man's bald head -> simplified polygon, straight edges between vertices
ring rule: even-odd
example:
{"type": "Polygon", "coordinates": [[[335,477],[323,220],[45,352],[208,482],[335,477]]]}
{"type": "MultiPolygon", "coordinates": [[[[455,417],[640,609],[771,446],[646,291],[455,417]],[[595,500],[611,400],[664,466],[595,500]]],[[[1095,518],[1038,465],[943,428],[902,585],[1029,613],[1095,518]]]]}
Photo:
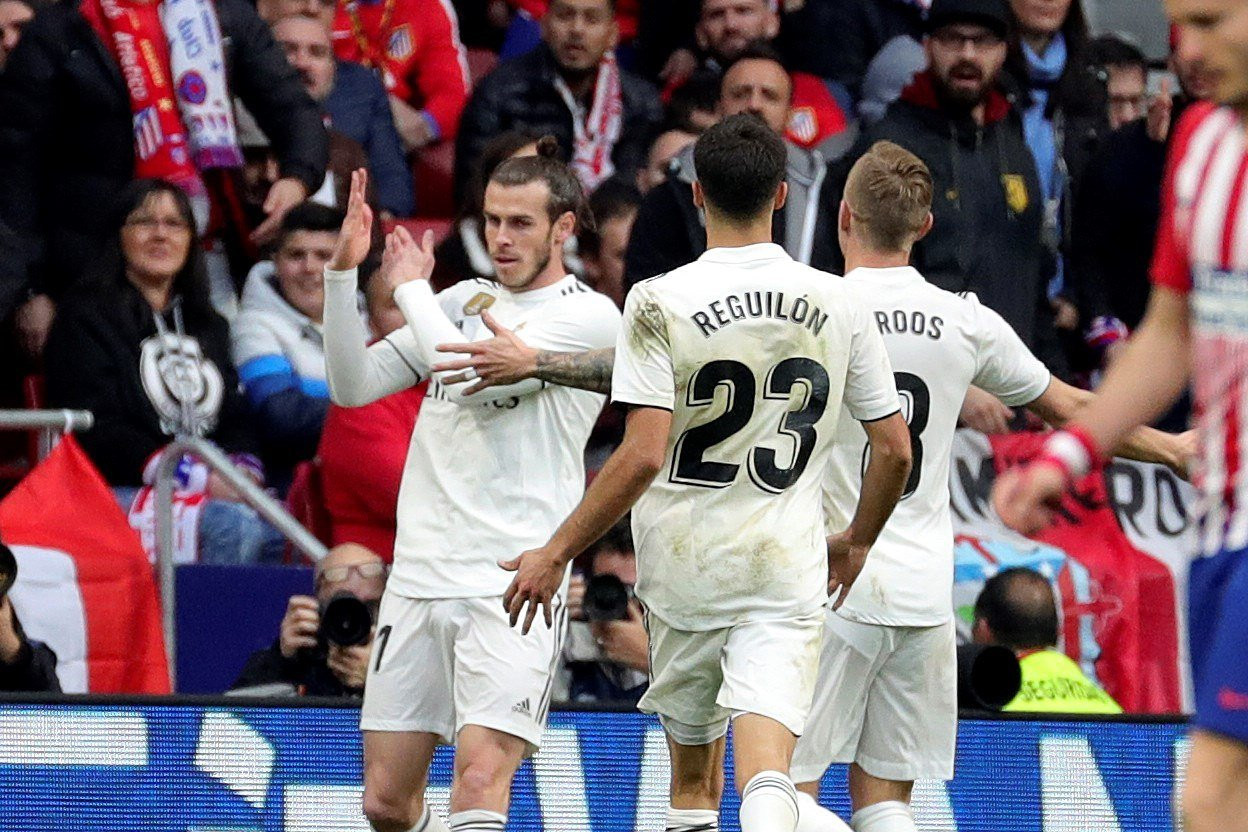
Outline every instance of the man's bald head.
{"type": "Polygon", "coordinates": [[[342,591],[350,592],[366,602],[379,600],[384,589],[387,571],[383,560],[368,548],[354,543],[344,543],[333,548],[315,567],[315,585],[318,599],[324,601],[342,591]]]}
{"type": "Polygon", "coordinates": [[[1000,644],[1016,651],[1054,647],[1058,640],[1058,618],[1056,598],[1049,580],[1036,571],[1025,568],[1011,568],[1002,571],[987,581],[975,604],[975,641],[1000,644]]]}

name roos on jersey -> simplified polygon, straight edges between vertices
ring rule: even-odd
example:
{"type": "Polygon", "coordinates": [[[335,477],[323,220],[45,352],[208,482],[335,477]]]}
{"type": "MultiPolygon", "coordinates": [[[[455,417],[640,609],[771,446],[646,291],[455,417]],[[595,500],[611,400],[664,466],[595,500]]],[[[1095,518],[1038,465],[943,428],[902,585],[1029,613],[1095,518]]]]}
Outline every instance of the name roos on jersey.
{"type": "Polygon", "coordinates": [[[900,334],[923,335],[933,340],[939,340],[943,333],[944,320],[938,316],[929,317],[921,311],[908,311],[898,309],[890,311],[878,310],[874,312],[875,320],[882,335],[900,334]]]}
{"type": "Polygon", "coordinates": [[[787,303],[783,292],[754,291],[740,294],[729,294],[721,299],[710,302],[704,311],[695,312],[690,317],[699,328],[703,336],[709,338],[711,334],[734,322],[747,319],[770,318],[804,326],[818,336],[829,316],[803,296],[787,303]]]}

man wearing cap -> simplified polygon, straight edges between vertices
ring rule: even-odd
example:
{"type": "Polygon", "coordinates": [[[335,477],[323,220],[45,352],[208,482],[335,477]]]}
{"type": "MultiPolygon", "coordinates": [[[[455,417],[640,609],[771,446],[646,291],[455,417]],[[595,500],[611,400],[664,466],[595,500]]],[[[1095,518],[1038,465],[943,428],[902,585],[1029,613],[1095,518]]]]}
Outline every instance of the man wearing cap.
{"type": "Polygon", "coordinates": [[[1044,206],[1034,161],[1024,140],[1021,118],[1001,86],[1012,17],[1007,0],[932,0],[924,46],[928,65],[890,106],[881,120],[865,130],[857,149],[841,168],[841,181],[855,160],[878,140],[890,139],[925,161],[933,176],[935,231],[914,247],[914,265],[934,284],[947,291],[976,293],[980,302],[1002,315],[1028,346],[1055,374],[1065,373],[1065,361],[1055,333],[1046,287],[1055,266],[1041,240],[1044,206]]]}

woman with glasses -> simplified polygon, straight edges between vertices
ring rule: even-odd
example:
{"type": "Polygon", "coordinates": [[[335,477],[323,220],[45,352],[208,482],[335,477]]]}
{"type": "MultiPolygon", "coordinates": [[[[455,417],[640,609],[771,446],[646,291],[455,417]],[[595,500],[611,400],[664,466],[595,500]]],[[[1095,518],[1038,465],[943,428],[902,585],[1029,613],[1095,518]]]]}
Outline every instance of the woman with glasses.
{"type": "MultiPolygon", "coordinates": [[[[82,281],[66,298],[50,336],[45,355],[47,397],[51,406],[84,409],[94,413],[94,428],[78,435],[78,440],[151,546],[154,473],[164,448],[176,434],[206,437],[227,452],[258,483],[263,484],[263,472],[230,355],[228,324],[210,306],[204,254],[197,235],[190,202],[182,189],[162,180],[148,179],[133,182],[120,193],[110,235],[82,281]]],[[[197,553],[189,545],[179,553],[183,558],[218,563],[254,562],[282,555],[281,536],[241,502],[238,493],[197,459],[186,457],[177,466],[176,518],[185,526],[198,525],[197,553]]]]}

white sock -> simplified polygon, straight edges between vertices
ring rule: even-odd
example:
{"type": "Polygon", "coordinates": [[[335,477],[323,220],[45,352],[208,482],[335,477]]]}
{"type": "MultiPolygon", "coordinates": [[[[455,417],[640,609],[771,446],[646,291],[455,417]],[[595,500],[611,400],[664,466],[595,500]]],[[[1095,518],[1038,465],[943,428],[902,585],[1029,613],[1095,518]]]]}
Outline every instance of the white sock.
{"type": "Polygon", "coordinates": [[[776,771],[763,771],[751,778],[742,791],[739,817],[742,832],[795,832],[799,814],[796,789],[788,774],[776,771]]]}
{"type": "Polygon", "coordinates": [[[695,809],[679,809],[668,806],[665,832],[718,832],[718,825],[719,817],[717,810],[695,809]]]}
{"type": "Polygon", "coordinates": [[[448,819],[450,832],[503,832],[508,818],[504,815],[493,811],[474,809],[451,814],[448,819]]]}
{"type": "Polygon", "coordinates": [[[851,819],[851,825],[854,832],[918,832],[908,805],[899,801],[886,801],[868,806],[855,812],[851,819]]]}
{"type": "Polygon", "coordinates": [[[842,820],[838,815],[818,804],[816,800],[805,792],[797,791],[799,814],[796,832],[850,832],[851,827],[842,820]]]}
{"type": "Polygon", "coordinates": [[[414,826],[412,826],[409,832],[451,832],[438,814],[432,812],[428,804],[425,804],[421,817],[414,826]]]}

